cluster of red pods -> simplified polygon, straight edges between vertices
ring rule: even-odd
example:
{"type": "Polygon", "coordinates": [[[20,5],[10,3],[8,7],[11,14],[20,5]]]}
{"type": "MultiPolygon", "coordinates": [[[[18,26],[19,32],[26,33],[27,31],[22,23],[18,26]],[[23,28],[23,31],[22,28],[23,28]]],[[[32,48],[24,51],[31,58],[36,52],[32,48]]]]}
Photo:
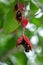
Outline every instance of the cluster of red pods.
{"type": "MultiPolygon", "coordinates": [[[[21,24],[22,28],[25,28],[28,23],[28,20],[24,17],[23,13],[24,9],[24,5],[19,3],[20,4],[17,3],[14,7],[14,8],[16,12],[16,20],[19,21],[17,22],[21,24]]],[[[25,52],[29,52],[29,50],[32,50],[32,45],[28,38],[28,37],[23,34],[23,35],[19,37],[17,41],[16,46],[21,45],[24,47],[25,51],[25,52]]]]}

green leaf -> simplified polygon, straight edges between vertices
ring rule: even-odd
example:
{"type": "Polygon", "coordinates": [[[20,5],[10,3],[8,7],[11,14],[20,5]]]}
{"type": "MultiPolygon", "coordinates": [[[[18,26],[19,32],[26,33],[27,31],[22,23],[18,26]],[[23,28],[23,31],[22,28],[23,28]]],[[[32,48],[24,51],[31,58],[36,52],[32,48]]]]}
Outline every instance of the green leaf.
{"type": "Polygon", "coordinates": [[[1,8],[0,10],[0,28],[4,27],[3,26],[4,20],[3,16],[4,18],[4,14],[1,8]]]}
{"type": "Polygon", "coordinates": [[[9,39],[6,45],[6,51],[8,51],[15,47],[16,45],[17,38],[16,34],[14,35],[13,36],[13,37],[9,39]]]}
{"type": "Polygon", "coordinates": [[[21,52],[15,52],[14,55],[16,57],[18,64],[19,65],[26,65],[27,63],[27,59],[25,54],[21,52]]]}
{"type": "MultiPolygon", "coordinates": [[[[11,62],[12,63],[12,65],[15,65],[16,64],[16,65],[27,65],[27,58],[26,55],[23,52],[15,52],[14,55],[10,56],[10,62],[8,64],[11,62]]],[[[9,60],[8,61],[9,61],[9,60]]]]}
{"type": "Polygon", "coordinates": [[[43,16],[40,18],[34,18],[34,17],[29,21],[34,24],[38,27],[43,27],[43,16]]]}
{"type": "Polygon", "coordinates": [[[19,24],[18,23],[15,19],[15,17],[14,19],[15,15],[13,11],[9,11],[8,15],[7,13],[6,19],[4,23],[4,32],[6,33],[10,33],[17,29],[19,24]]]}
{"type": "Polygon", "coordinates": [[[39,65],[43,65],[43,54],[38,54],[36,59],[36,63],[39,65]]]}
{"type": "Polygon", "coordinates": [[[36,6],[31,0],[30,2],[30,9],[33,14],[37,12],[38,8],[38,6],[36,6]]]}
{"type": "Polygon", "coordinates": [[[14,65],[11,61],[10,59],[7,59],[6,63],[9,65],[14,65]]]}
{"type": "Polygon", "coordinates": [[[3,26],[4,20],[4,13],[1,7],[0,9],[0,28],[4,27],[3,26]]]}
{"type": "Polygon", "coordinates": [[[43,37],[42,37],[39,35],[38,34],[39,39],[38,46],[41,46],[43,49],[43,37]]]}
{"type": "Polygon", "coordinates": [[[42,3],[43,5],[43,0],[39,0],[41,4],[42,3]]]}
{"type": "Polygon", "coordinates": [[[4,13],[4,14],[8,13],[9,9],[9,6],[4,4],[5,3],[0,3],[0,7],[4,13]]]}
{"type": "Polygon", "coordinates": [[[25,35],[30,39],[34,34],[34,32],[32,32],[27,29],[25,31],[25,35]]]}
{"type": "Polygon", "coordinates": [[[15,38],[16,35],[10,35],[12,34],[7,35],[1,34],[0,37],[0,61],[2,57],[6,55],[7,52],[16,46],[16,43],[17,37],[15,38]]]}

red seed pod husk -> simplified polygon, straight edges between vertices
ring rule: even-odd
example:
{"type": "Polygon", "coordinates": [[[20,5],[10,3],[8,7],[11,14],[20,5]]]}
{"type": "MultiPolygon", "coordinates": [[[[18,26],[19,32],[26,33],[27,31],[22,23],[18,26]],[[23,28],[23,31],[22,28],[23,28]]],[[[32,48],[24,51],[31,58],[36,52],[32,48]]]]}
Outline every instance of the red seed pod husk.
{"type": "Polygon", "coordinates": [[[30,45],[29,46],[29,49],[27,50],[32,50],[32,45],[27,36],[23,35],[17,40],[16,46],[20,45],[20,44],[23,45],[24,49],[26,46],[26,45],[30,45]],[[24,43],[21,44],[21,42],[24,40],[26,42],[24,43]],[[25,43],[26,43],[26,44],[25,46],[25,43]]]}
{"type": "Polygon", "coordinates": [[[16,45],[16,47],[20,44],[23,39],[23,36],[19,37],[21,38],[18,38],[16,45]]]}
{"type": "Polygon", "coordinates": [[[32,49],[32,45],[30,41],[27,37],[27,36],[24,35],[23,37],[24,39],[30,47],[31,51],[32,49]]]}
{"type": "Polygon", "coordinates": [[[19,3],[19,8],[22,12],[24,9],[24,5],[19,3]]]}
{"type": "Polygon", "coordinates": [[[15,3],[14,10],[16,10],[16,12],[19,8],[22,12],[24,9],[24,5],[19,3],[17,3],[16,5],[15,3]]]}
{"type": "Polygon", "coordinates": [[[21,25],[24,29],[28,23],[28,19],[27,19],[23,17],[22,18],[22,19],[21,25]]]}

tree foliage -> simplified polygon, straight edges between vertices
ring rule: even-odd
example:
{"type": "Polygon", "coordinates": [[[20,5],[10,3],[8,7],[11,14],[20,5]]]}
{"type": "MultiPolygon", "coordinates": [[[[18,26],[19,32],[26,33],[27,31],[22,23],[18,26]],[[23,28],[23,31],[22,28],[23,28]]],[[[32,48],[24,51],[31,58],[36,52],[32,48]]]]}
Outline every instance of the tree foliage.
{"type": "MultiPolygon", "coordinates": [[[[2,0],[4,1],[0,0],[0,61],[2,64],[2,61],[9,65],[27,65],[28,62],[28,65],[31,64],[29,65],[33,65],[32,61],[30,61],[30,58],[28,59],[24,51],[24,48],[21,46],[20,45],[17,49],[16,46],[16,42],[18,38],[18,37],[22,35],[22,28],[18,23],[18,22],[15,18],[16,14],[15,16],[14,5],[19,1],[17,0],[2,0]]],[[[29,22],[30,25],[31,23],[33,27],[32,30],[30,26],[30,28],[26,28],[25,30],[25,34],[31,41],[32,36],[36,35],[38,38],[38,43],[35,45],[33,44],[34,57],[36,54],[36,57],[34,61],[36,62],[34,63],[38,62],[37,63],[36,65],[43,65],[43,36],[41,37],[42,36],[38,33],[41,32],[37,30],[42,29],[43,29],[43,0],[20,0],[20,3],[23,4],[24,4],[26,10],[27,10],[28,14],[25,16],[28,18],[29,22]],[[30,8],[28,11],[27,8],[28,4],[30,7],[28,8],[30,8]],[[40,50],[38,54],[38,52],[37,48],[38,49],[40,50]],[[37,11],[40,10],[40,12],[37,11]],[[41,15],[38,14],[42,13],[41,14],[41,15]],[[40,15],[39,16],[39,17],[36,16],[40,15]],[[33,30],[34,29],[36,30],[33,30]]]]}

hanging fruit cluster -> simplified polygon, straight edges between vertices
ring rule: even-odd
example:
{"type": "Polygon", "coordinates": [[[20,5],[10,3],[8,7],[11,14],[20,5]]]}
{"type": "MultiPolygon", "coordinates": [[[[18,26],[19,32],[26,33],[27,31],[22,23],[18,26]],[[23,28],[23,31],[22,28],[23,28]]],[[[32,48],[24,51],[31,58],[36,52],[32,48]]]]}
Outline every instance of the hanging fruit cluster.
{"type": "MultiPolygon", "coordinates": [[[[16,20],[18,21],[18,25],[20,22],[20,26],[21,25],[23,29],[25,29],[25,28],[28,23],[28,21],[25,17],[23,12],[24,10],[25,9],[23,4],[17,3],[14,7],[14,8],[16,12],[16,20]]],[[[21,37],[19,38],[18,39],[16,45],[16,46],[21,45],[24,47],[26,52],[29,52],[29,50],[32,50],[32,45],[27,36],[23,35],[25,34],[23,33],[21,37]]],[[[22,31],[24,32],[24,30],[22,31]]]]}

